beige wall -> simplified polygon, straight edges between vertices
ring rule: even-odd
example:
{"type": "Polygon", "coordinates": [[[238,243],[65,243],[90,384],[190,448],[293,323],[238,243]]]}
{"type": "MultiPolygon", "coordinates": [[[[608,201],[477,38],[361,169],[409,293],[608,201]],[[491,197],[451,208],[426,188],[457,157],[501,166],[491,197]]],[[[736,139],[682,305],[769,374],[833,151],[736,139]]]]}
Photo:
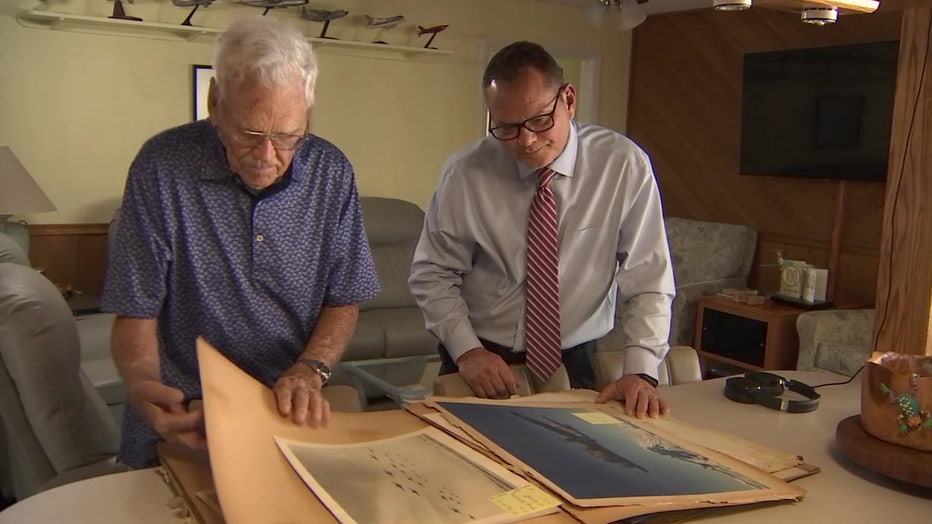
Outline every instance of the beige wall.
{"type": "MultiPolygon", "coordinates": [[[[355,166],[360,194],[403,198],[425,207],[446,156],[483,133],[484,109],[479,82],[491,43],[528,39],[572,56],[595,56],[600,64],[597,109],[599,123],[621,131],[626,120],[627,76],[631,34],[591,27],[580,9],[540,0],[345,0],[313,4],[314,8],[346,8],[351,15],[331,23],[328,35],[350,40],[370,41],[375,34],[361,22],[363,12],[375,16],[406,15],[406,23],[384,32],[381,38],[398,45],[422,46],[427,37],[415,37],[416,25],[451,24],[433,43],[454,53],[448,56],[426,56],[405,61],[374,58],[377,54],[320,47],[318,51],[321,73],[311,130],[341,147],[355,166]]],[[[184,42],[25,28],[12,15],[19,9],[30,9],[39,4],[36,0],[15,0],[0,6],[0,143],[12,149],[56,205],[59,211],[21,217],[35,224],[106,222],[120,199],[127,168],[143,141],[158,131],[190,121],[192,109],[191,64],[210,63],[211,39],[184,42]]],[[[167,0],[145,0],[126,5],[127,11],[150,22],[181,23],[189,10],[175,7],[167,0]]],[[[260,12],[225,0],[195,14],[196,25],[223,28],[232,16],[260,12]]],[[[51,0],[47,9],[106,18],[114,4],[105,0],[51,0]]],[[[268,13],[294,21],[310,36],[318,36],[321,24],[298,19],[296,7],[268,13]]]]}

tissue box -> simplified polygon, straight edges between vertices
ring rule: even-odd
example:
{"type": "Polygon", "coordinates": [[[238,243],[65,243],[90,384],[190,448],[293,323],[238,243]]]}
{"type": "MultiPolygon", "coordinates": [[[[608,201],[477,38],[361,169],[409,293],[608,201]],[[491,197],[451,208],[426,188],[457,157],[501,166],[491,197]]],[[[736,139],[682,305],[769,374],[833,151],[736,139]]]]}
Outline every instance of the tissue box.
{"type": "Polygon", "coordinates": [[[819,269],[811,268],[805,268],[801,298],[805,301],[813,303],[816,302],[824,302],[826,298],[827,281],[828,269],[819,269]]]}

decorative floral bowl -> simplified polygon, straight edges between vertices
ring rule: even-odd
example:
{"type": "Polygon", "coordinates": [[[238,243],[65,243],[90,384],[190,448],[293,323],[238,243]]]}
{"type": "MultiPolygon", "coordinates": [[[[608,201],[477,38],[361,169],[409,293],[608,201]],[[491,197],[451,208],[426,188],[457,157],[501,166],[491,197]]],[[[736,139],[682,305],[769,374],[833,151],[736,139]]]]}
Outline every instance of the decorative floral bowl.
{"type": "Polygon", "coordinates": [[[874,352],[865,365],[865,375],[862,381],[861,406],[861,421],[864,430],[874,437],[895,444],[932,452],[932,356],[912,355],[889,352],[874,352]]]}

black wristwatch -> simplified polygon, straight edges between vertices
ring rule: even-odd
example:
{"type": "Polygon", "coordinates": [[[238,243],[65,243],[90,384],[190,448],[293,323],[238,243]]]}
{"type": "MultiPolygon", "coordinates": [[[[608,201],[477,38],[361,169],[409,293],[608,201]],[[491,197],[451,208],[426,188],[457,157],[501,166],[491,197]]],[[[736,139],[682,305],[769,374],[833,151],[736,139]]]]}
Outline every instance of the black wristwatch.
{"type": "Polygon", "coordinates": [[[658,385],[658,380],[648,374],[642,373],[635,374],[648,383],[653,387],[656,388],[658,385]]]}
{"type": "Polygon", "coordinates": [[[326,384],[332,374],[332,372],[328,365],[320,360],[307,358],[299,358],[296,362],[306,366],[313,370],[322,380],[321,385],[326,384]]]}

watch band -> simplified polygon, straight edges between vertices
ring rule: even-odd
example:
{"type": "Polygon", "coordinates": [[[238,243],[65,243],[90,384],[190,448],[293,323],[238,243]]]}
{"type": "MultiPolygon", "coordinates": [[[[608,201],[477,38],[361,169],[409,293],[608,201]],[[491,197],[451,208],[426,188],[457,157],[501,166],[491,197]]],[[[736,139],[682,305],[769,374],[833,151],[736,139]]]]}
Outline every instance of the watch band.
{"type": "Polygon", "coordinates": [[[638,373],[637,376],[648,383],[653,387],[656,388],[658,385],[658,380],[655,378],[647,374],[643,373],[638,373]]]}
{"type": "Polygon", "coordinates": [[[320,360],[307,358],[298,358],[297,363],[305,365],[315,372],[322,379],[321,385],[326,384],[332,374],[332,372],[328,365],[320,360]]]}

